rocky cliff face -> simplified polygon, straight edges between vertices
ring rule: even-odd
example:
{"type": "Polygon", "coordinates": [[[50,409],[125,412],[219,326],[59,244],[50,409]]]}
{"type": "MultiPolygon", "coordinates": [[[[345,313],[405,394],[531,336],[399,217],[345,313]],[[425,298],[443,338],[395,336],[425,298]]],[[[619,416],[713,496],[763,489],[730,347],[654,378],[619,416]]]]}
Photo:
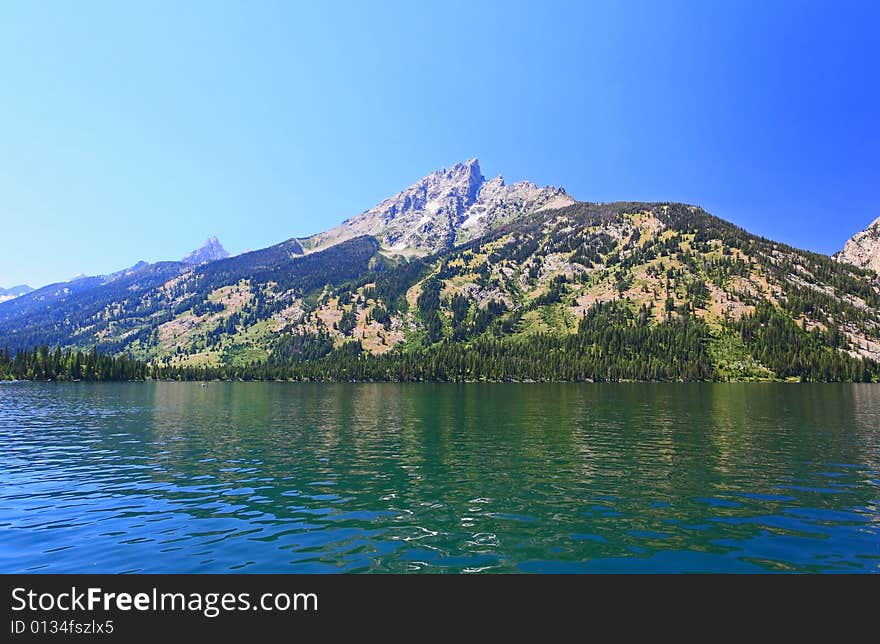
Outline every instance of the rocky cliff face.
{"type": "Polygon", "coordinates": [[[307,250],[318,250],[361,235],[370,235],[379,239],[385,251],[410,256],[437,252],[477,237],[513,219],[540,210],[570,205],[575,202],[562,188],[548,187],[539,188],[528,181],[507,185],[500,176],[488,181],[483,177],[477,158],[433,172],[408,188],[368,210],[344,222],[337,227],[303,241],[307,250]]]}
{"type": "Polygon", "coordinates": [[[844,249],[833,257],[839,261],[843,261],[864,268],[869,268],[880,273],[880,218],[878,218],[866,229],[853,236],[845,245],[844,249]]]}
{"type": "Polygon", "coordinates": [[[206,241],[204,245],[182,258],[182,262],[189,265],[198,265],[217,260],[229,257],[229,254],[222,245],[216,236],[211,236],[206,241]]]}

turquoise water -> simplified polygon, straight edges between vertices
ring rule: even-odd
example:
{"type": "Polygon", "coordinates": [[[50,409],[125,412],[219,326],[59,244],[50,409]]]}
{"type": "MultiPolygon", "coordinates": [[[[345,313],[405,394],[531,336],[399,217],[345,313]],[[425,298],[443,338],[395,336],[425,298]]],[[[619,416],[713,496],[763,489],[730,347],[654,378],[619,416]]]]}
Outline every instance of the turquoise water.
{"type": "Polygon", "coordinates": [[[742,572],[775,571],[880,572],[880,385],[699,384],[407,384],[187,383],[0,383],[0,572],[742,572]]]}

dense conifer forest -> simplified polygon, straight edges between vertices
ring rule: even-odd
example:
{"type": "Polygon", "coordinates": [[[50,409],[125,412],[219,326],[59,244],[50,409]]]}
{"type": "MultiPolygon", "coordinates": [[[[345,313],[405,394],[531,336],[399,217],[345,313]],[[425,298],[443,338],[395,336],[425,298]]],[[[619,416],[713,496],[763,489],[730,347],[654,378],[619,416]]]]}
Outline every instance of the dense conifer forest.
{"type": "Polygon", "coordinates": [[[146,364],[123,355],[111,356],[93,350],[86,352],[60,349],[43,346],[32,350],[20,350],[13,354],[7,349],[0,350],[0,380],[76,381],[114,381],[145,380],[151,372],[146,364]]]}
{"type": "MultiPolygon", "coordinates": [[[[447,340],[419,350],[372,355],[364,351],[359,341],[350,341],[335,349],[319,338],[303,344],[307,351],[263,362],[237,366],[202,367],[150,365],[124,356],[114,357],[92,352],[84,353],[44,347],[30,351],[0,352],[0,378],[63,381],[96,380],[289,380],[322,381],[572,381],[610,382],[625,381],[718,381],[731,379],[718,369],[708,349],[712,340],[712,330],[698,318],[686,316],[652,324],[646,315],[635,315],[625,306],[615,302],[597,304],[582,319],[575,334],[563,337],[553,334],[536,334],[526,338],[480,337],[468,344],[447,340]],[[314,346],[325,348],[313,354],[314,346]]],[[[872,361],[854,358],[829,347],[814,333],[806,332],[772,307],[766,306],[730,325],[730,330],[781,379],[796,379],[803,382],[868,382],[880,378],[880,365],[872,361]]]]}

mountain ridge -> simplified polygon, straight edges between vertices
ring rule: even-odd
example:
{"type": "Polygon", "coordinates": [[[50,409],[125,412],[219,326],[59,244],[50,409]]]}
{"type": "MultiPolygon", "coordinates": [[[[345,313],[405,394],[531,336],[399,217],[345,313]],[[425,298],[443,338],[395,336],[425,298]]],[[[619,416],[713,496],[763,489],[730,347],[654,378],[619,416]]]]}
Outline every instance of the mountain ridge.
{"type": "Polygon", "coordinates": [[[858,380],[880,376],[880,283],[875,272],[753,235],[695,206],[670,202],[577,203],[561,189],[484,178],[475,159],[434,173],[327,233],[197,265],[172,262],[149,265],[106,282],[91,278],[0,305],[0,346],[27,347],[43,344],[73,348],[94,348],[151,362],[156,374],[269,374],[300,379],[757,379],[858,380]],[[412,226],[426,216],[439,231],[412,226]]]}
{"type": "Polygon", "coordinates": [[[7,288],[0,287],[0,303],[10,300],[33,291],[33,288],[26,284],[22,284],[7,288]]]}

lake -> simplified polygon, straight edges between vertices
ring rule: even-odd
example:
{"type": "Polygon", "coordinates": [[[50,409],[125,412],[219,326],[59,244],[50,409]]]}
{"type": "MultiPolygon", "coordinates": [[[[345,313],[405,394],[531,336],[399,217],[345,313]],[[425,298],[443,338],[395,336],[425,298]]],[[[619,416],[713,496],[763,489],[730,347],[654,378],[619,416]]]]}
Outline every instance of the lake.
{"type": "Polygon", "coordinates": [[[880,384],[344,384],[213,382],[204,387],[197,383],[2,383],[0,391],[0,572],[184,572],[188,573],[337,572],[880,572],[880,384]]]}

